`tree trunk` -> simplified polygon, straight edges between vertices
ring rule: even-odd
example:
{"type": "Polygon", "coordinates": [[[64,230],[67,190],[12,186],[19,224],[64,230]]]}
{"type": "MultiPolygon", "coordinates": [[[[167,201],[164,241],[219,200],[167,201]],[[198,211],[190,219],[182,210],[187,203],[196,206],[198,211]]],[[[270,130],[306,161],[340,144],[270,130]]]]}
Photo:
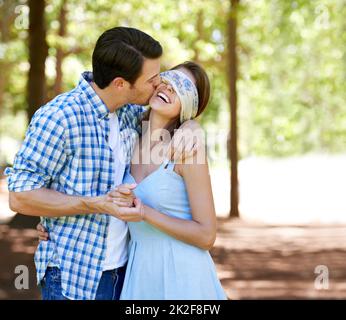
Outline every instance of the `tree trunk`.
{"type": "MultiPolygon", "coordinates": [[[[198,36],[198,40],[204,40],[205,38],[204,25],[203,27],[204,18],[203,11],[201,10],[199,10],[197,14],[196,25],[196,29],[198,36]]],[[[194,44],[194,56],[193,61],[200,64],[201,63],[200,58],[200,48],[196,45],[197,41],[194,44]]]]}
{"type": "Polygon", "coordinates": [[[237,74],[237,58],[236,47],[237,43],[236,39],[237,21],[237,12],[238,0],[231,0],[231,10],[229,15],[228,28],[228,61],[229,65],[228,69],[229,77],[229,93],[231,117],[230,118],[230,125],[229,146],[228,146],[231,164],[231,203],[230,218],[239,217],[238,205],[239,201],[238,190],[238,172],[237,168],[238,162],[237,135],[237,92],[236,88],[237,74]]]}
{"type": "MultiPolygon", "coordinates": [[[[10,29],[13,22],[15,18],[15,12],[14,7],[15,9],[16,2],[5,1],[0,8],[0,43],[4,44],[8,43],[11,39],[10,38],[10,29]]],[[[0,71],[1,69],[0,78],[0,119],[3,113],[4,103],[4,95],[7,85],[8,81],[8,77],[10,73],[10,69],[12,65],[5,59],[7,58],[1,59],[0,57],[0,71]]]]}
{"type": "MultiPolygon", "coordinates": [[[[29,31],[28,35],[29,39],[29,60],[30,66],[27,85],[27,100],[28,106],[27,113],[29,121],[38,108],[45,103],[46,86],[45,71],[45,62],[48,55],[48,47],[46,41],[45,14],[45,0],[29,0],[28,3],[30,12],[29,13],[29,31]]],[[[38,217],[25,216],[17,213],[9,225],[14,228],[34,228],[39,221],[38,217]]]]}
{"type": "Polygon", "coordinates": [[[28,109],[27,113],[29,121],[37,109],[45,103],[46,99],[46,89],[45,66],[45,62],[48,55],[48,46],[46,40],[45,11],[45,0],[29,0],[28,3],[30,12],[29,13],[29,59],[30,67],[28,77],[27,91],[28,109]]]}
{"type": "Polygon", "coordinates": [[[62,69],[63,59],[65,58],[66,54],[63,49],[62,46],[62,41],[63,39],[66,35],[66,16],[67,12],[66,5],[66,0],[63,0],[62,2],[60,11],[59,16],[59,29],[58,34],[59,38],[58,43],[56,55],[56,77],[53,90],[55,96],[60,94],[61,92],[62,94],[62,80],[63,76],[62,69]]]}

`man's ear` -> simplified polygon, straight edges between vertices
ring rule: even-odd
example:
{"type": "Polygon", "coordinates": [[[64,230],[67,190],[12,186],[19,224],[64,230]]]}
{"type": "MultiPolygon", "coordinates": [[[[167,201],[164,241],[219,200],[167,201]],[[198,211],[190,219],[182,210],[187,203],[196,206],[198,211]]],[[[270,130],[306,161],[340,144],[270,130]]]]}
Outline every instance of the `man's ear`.
{"type": "Polygon", "coordinates": [[[125,88],[129,87],[129,82],[124,79],[125,78],[120,77],[116,77],[116,78],[112,80],[111,85],[115,87],[114,88],[119,90],[119,89],[121,90],[125,88]]]}

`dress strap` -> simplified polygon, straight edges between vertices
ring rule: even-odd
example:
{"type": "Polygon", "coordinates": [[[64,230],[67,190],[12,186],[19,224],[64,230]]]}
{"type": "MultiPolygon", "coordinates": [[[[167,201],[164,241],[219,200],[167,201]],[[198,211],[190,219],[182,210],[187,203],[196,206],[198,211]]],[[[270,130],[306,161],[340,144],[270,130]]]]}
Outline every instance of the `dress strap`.
{"type": "Polygon", "coordinates": [[[175,163],[169,160],[170,159],[165,159],[163,163],[163,168],[166,170],[173,171],[175,166],[175,163]]]}

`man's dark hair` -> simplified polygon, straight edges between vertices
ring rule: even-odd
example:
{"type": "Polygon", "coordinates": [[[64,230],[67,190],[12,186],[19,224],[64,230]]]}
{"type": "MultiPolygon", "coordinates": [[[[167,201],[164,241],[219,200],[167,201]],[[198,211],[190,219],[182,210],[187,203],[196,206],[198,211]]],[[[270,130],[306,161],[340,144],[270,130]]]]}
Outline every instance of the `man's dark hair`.
{"type": "Polygon", "coordinates": [[[98,87],[102,89],[108,86],[113,79],[117,77],[121,77],[133,84],[140,75],[143,66],[144,58],[154,59],[159,58],[162,54],[162,48],[160,43],[147,34],[134,28],[122,27],[115,27],[104,32],[98,39],[92,56],[93,78],[98,87]]]}

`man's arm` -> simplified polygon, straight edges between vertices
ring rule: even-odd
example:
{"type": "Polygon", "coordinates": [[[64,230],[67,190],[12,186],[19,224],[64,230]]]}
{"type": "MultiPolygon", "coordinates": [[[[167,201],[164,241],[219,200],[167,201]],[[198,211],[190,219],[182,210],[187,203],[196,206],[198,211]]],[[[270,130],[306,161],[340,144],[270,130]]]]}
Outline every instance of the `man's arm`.
{"type": "Polygon", "coordinates": [[[108,200],[107,196],[90,197],[72,196],[68,195],[52,190],[44,188],[34,190],[21,192],[10,192],[9,197],[9,204],[12,211],[31,216],[57,217],[84,214],[107,213],[118,217],[118,206],[108,200]]]}
{"type": "Polygon", "coordinates": [[[6,173],[8,176],[8,187],[10,192],[9,199],[10,208],[14,211],[25,215],[36,216],[56,217],[70,215],[97,213],[108,213],[116,215],[118,206],[110,202],[106,202],[106,196],[96,197],[87,197],[71,196],[49,189],[49,185],[60,173],[66,162],[67,155],[65,151],[65,145],[66,141],[65,136],[67,126],[62,124],[64,117],[57,108],[52,107],[43,110],[39,113],[35,114],[28,128],[23,144],[16,156],[14,163],[13,168],[7,168],[6,173]]]}

